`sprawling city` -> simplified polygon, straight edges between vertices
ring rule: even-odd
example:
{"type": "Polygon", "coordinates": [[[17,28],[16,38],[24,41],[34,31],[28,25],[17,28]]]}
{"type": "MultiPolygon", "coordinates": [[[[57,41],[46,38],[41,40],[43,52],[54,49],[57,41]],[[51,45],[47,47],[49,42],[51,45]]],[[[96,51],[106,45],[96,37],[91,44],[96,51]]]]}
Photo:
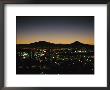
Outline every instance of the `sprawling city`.
{"type": "Polygon", "coordinates": [[[16,64],[17,74],[51,74],[93,74],[94,72],[94,46],[92,45],[83,44],[77,41],[71,44],[63,45],[65,44],[55,44],[43,41],[38,41],[40,42],[30,43],[32,44],[23,45],[21,44],[17,45],[17,55],[16,53],[17,60],[16,64]]]}
{"type": "Polygon", "coordinates": [[[62,75],[69,74],[69,75],[74,74],[94,74],[95,69],[94,64],[94,57],[95,59],[94,52],[94,16],[16,16],[16,74],[20,75],[21,74],[26,74],[47,75],[54,75],[58,74],[62,75]]]}

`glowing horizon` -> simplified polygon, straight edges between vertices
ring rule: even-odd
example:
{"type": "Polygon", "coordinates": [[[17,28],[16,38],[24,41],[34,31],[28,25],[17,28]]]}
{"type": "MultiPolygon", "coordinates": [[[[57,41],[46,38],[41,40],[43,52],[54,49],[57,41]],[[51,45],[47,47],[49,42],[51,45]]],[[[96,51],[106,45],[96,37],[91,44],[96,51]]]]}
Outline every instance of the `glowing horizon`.
{"type": "MultiPolygon", "coordinates": [[[[72,42],[66,42],[68,41],[64,42],[61,42],[63,43],[57,42],[47,41],[45,42],[48,42],[56,44],[70,44],[75,42],[79,40],[77,40],[72,42]]],[[[19,41],[15,43],[17,44],[28,44],[36,42],[40,42],[38,41],[29,42],[27,41],[21,41],[19,42],[19,41]]],[[[94,45],[94,43],[88,43],[86,40],[85,42],[79,41],[81,43],[85,44],[94,45]]],[[[45,41],[46,40],[39,40],[41,41],[45,41]]]]}
{"type": "Polygon", "coordinates": [[[77,41],[81,42],[81,43],[94,45],[94,17],[92,16],[17,16],[16,19],[16,26],[17,31],[16,36],[16,43],[19,44],[28,44],[40,41],[45,41],[57,44],[69,44],[74,42],[77,41]]]}

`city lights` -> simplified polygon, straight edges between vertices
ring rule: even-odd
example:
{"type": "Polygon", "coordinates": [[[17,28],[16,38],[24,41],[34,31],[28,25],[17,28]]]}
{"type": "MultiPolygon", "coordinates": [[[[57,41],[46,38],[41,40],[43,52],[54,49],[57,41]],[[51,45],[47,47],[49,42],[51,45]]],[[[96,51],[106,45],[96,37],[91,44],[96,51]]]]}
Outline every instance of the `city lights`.
{"type": "MultiPolygon", "coordinates": [[[[63,74],[65,71],[64,67],[65,68],[68,67],[68,70],[70,68],[69,72],[74,73],[74,71],[75,73],[74,68],[78,67],[82,67],[80,65],[84,66],[82,68],[82,69],[85,68],[85,69],[90,66],[91,67],[89,72],[94,71],[94,57],[94,53],[82,51],[77,48],[77,51],[72,48],[66,49],[68,48],[52,48],[54,49],[42,48],[43,49],[39,48],[33,49],[34,48],[29,48],[25,50],[26,49],[22,48],[21,49],[18,53],[17,51],[17,56],[21,58],[18,58],[22,61],[23,60],[28,61],[25,63],[30,62],[29,65],[25,66],[26,70],[28,70],[32,68],[32,69],[34,73],[45,74],[53,71],[51,71],[52,68],[56,68],[55,70],[53,69],[54,73],[58,73],[58,74],[62,72],[63,74]],[[59,70],[57,71],[56,70],[59,68],[59,70]],[[61,70],[61,72],[57,72],[60,71],[61,70]],[[73,71],[72,69],[73,67],[73,71]],[[37,62],[34,62],[35,61],[37,62]]],[[[21,69],[22,70],[24,66],[22,66],[23,64],[19,66],[18,65],[18,69],[21,69]]],[[[66,71],[66,72],[70,73],[67,71],[66,71]]]]}

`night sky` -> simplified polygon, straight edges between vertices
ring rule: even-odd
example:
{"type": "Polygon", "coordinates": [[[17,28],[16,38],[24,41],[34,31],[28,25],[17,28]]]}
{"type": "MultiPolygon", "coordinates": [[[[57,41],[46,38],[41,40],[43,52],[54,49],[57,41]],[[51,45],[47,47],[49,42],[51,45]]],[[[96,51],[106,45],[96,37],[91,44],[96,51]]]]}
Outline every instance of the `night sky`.
{"type": "Polygon", "coordinates": [[[40,41],[45,41],[60,44],[68,44],[72,43],[76,41],[79,41],[86,44],[94,44],[94,16],[17,16],[16,19],[16,30],[17,40],[17,44],[27,44],[40,41]]]}

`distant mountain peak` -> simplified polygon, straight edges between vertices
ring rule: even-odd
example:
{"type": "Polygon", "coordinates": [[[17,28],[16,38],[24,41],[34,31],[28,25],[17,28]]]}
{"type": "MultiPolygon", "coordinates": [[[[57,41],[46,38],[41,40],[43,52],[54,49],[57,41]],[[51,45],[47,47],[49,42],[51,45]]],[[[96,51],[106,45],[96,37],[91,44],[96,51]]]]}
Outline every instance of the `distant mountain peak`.
{"type": "Polygon", "coordinates": [[[40,41],[38,42],[36,43],[49,43],[51,42],[42,41],[40,41]]]}
{"type": "Polygon", "coordinates": [[[46,41],[39,41],[37,42],[31,43],[31,45],[49,45],[54,44],[46,41]]]}
{"type": "Polygon", "coordinates": [[[80,44],[84,44],[78,41],[76,41],[70,44],[75,44],[79,45],[80,44]]]}
{"type": "Polygon", "coordinates": [[[79,41],[75,41],[74,43],[81,43],[79,41]]]}
{"type": "Polygon", "coordinates": [[[46,41],[38,41],[41,42],[48,42],[46,41]]]}

